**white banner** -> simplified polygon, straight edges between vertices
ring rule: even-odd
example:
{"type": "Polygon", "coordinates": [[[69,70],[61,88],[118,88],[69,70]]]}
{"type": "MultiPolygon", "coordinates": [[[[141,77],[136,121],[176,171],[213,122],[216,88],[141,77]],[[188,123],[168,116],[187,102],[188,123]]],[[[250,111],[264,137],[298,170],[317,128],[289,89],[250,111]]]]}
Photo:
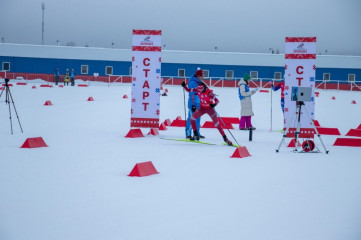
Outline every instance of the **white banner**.
{"type": "Polygon", "coordinates": [[[160,103],[161,68],[161,30],[133,30],[132,63],[132,82],[131,127],[159,128],[160,103]]]}
{"type": "Polygon", "coordinates": [[[307,37],[303,38],[295,37],[286,37],[285,58],[285,99],[284,122],[284,128],[290,127],[288,137],[293,137],[296,130],[298,121],[297,102],[291,99],[293,87],[311,87],[312,92],[310,101],[304,101],[304,105],[301,106],[300,124],[301,128],[300,133],[300,137],[313,137],[314,129],[313,131],[312,122],[314,118],[315,104],[315,81],[316,59],[316,37],[307,37]],[[309,114],[306,113],[305,108],[306,108],[309,114]]]}

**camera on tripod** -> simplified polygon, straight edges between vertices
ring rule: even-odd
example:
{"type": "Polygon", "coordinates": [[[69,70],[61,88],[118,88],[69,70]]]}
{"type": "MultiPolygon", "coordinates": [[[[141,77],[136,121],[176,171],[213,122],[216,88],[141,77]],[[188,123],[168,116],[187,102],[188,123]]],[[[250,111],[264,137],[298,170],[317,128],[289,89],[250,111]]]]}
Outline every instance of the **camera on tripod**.
{"type": "Polygon", "coordinates": [[[307,102],[311,102],[312,98],[312,88],[310,87],[292,87],[291,101],[307,102]]]}

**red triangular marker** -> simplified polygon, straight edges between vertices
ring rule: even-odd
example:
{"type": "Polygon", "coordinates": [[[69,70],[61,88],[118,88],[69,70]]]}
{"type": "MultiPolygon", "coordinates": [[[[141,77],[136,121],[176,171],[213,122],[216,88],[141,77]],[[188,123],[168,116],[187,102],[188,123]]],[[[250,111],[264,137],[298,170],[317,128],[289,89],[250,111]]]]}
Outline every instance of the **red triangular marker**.
{"type": "Polygon", "coordinates": [[[44,147],[48,147],[48,146],[45,142],[42,137],[37,137],[33,138],[27,138],[23,144],[20,148],[35,148],[44,147]]]}
{"type": "Polygon", "coordinates": [[[246,147],[242,146],[244,147],[237,147],[237,148],[231,157],[232,158],[242,158],[251,156],[246,147]]]}
{"type": "Polygon", "coordinates": [[[149,162],[137,163],[129,174],[128,176],[135,177],[142,177],[151,175],[160,173],[156,171],[156,169],[151,161],[147,161],[149,162]]]}

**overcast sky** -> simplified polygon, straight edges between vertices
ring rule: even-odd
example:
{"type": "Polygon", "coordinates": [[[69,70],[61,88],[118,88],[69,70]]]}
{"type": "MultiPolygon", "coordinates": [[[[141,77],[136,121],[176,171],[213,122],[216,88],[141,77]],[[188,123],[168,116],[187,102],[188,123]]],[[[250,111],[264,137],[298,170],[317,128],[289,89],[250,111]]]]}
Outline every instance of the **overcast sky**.
{"type": "Polygon", "coordinates": [[[266,53],[271,48],[277,49],[284,54],[284,37],[289,36],[317,36],[317,53],[356,55],[361,55],[361,0],[230,0],[217,1],[205,0],[96,0],[0,0],[0,37],[8,43],[41,44],[42,34],[42,2],[45,2],[45,24],[44,45],[56,45],[58,39],[61,46],[73,41],[77,46],[103,47],[110,48],[113,41],[115,48],[130,49],[132,40],[132,29],[162,29],[162,41],[169,50],[214,51],[217,46],[217,51],[266,53]]]}

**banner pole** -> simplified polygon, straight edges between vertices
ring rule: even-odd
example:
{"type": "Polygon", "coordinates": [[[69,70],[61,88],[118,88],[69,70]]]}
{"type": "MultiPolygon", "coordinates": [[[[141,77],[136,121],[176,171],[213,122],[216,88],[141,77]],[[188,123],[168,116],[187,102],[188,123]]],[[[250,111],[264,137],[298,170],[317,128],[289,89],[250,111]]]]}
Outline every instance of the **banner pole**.
{"type": "Polygon", "coordinates": [[[271,115],[270,119],[271,117],[270,122],[270,131],[272,131],[272,123],[273,117],[272,113],[273,111],[272,107],[273,103],[272,101],[273,97],[272,93],[273,89],[272,87],[273,85],[273,80],[272,83],[270,91],[271,102],[270,100],[271,104],[270,109],[270,117],[271,115]]]}

